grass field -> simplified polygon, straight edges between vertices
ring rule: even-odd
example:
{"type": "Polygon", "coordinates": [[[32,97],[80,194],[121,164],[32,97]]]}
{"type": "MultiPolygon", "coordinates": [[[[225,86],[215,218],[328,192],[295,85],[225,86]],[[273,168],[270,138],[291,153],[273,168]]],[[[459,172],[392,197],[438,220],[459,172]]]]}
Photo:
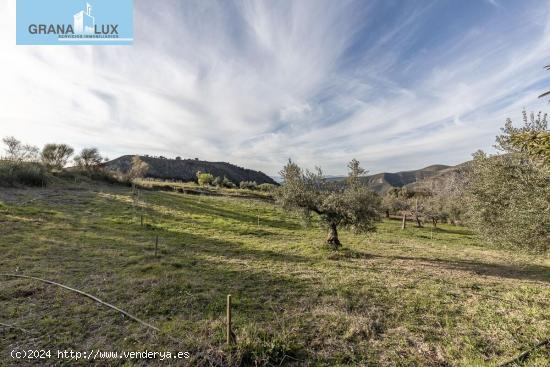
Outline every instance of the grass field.
{"type": "MultiPolygon", "coordinates": [[[[481,247],[478,239],[464,228],[443,225],[438,229],[410,227],[401,232],[399,221],[380,222],[377,232],[366,236],[342,232],[343,249],[335,253],[322,245],[326,232],[315,225],[305,230],[298,219],[265,202],[233,198],[184,195],[172,192],[142,191],[140,208],[134,209],[131,189],[107,185],[88,187],[84,185],[54,189],[0,189],[0,273],[30,275],[63,283],[99,297],[162,329],[157,333],[89,299],[63,289],[30,280],[0,277],[0,344],[0,365],[17,365],[8,358],[12,348],[35,349],[189,351],[192,358],[183,362],[103,361],[95,365],[275,365],[350,366],[495,366],[547,339],[550,334],[550,262],[548,257],[522,255],[481,247]],[[232,294],[236,346],[226,347],[224,334],[226,294],[232,294]],[[159,236],[159,257],[154,258],[154,237],[159,236]],[[142,228],[139,215],[144,214],[145,224],[142,228]],[[15,325],[23,330],[4,326],[15,325]]],[[[548,349],[538,348],[518,366],[547,366],[550,355],[548,349]]],[[[55,361],[56,365],[90,365],[87,361],[55,361]]],[[[25,361],[18,365],[48,365],[54,361],[25,361]]]]}

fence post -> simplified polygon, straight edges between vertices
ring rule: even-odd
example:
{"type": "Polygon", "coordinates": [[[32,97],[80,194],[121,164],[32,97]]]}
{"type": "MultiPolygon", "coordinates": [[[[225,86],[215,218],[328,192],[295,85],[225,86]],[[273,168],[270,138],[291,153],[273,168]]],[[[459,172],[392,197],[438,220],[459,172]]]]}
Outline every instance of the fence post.
{"type": "Polygon", "coordinates": [[[230,345],[232,344],[233,340],[231,326],[231,295],[227,295],[227,300],[226,321],[226,332],[227,344],[230,345]]]}
{"type": "Polygon", "coordinates": [[[157,234],[156,236],[155,241],[155,257],[157,257],[158,249],[158,242],[159,238],[157,234]]]}

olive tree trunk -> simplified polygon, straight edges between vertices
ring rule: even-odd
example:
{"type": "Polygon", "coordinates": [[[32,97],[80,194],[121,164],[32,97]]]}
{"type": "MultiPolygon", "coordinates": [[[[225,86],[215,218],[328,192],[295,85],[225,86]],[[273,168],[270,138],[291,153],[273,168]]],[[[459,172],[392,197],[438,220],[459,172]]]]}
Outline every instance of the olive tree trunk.
{"type": "Polygon", "coordinates": [[[415,215],[415,219],[417,223],[417,226],[418,228],[422,228],[423,226],[419,216],[417,215],[415,215]]]}
{"type": "Polygon", "coordinates": [[[338,238],[337,225],[335,224],[330,224],[329,227],[328,235],[326,243],[331,246],[335,249],[340,248],[341,244],[338,238]]]}

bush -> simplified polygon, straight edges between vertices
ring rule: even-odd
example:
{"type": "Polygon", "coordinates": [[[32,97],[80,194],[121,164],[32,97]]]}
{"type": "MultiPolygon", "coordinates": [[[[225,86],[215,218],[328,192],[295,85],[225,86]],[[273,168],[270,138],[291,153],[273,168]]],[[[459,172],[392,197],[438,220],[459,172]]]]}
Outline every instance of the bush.
{"type": "Polygon", "coordinates": [[[207,173],[203,173],[199,171],[197,174],[198,184],[202,186],[208,185],[212,185],[214,181],[214,176],[211,174],[207,173]]]}
{"type": "Polygon", "coordinates": [[[17,163],[9,161],[0,161],[0,186],[8,187],[12,187],[20,185],[27,186],[43,186],[47,184],[48,178],[46,169],[41,164],[37,163],[23,162],[17,163]]]}
{"type": "Polygon", "coordinates": [[[276,185],[271,184],[267,183],[264,183],[257,186],[259,190],[266,192],[272,192],[276,189],[276,185]]]}
{"type": "Polygon", "coordinates": [[[239,185],[240,188],[243,189],[255,190],[258,187],[256,182],[254,181],[241,181],[239,185]]]}
{"type": "Polygon", "coordinates": [[[217,187],[223,187],[223,179],[219,176],[217,176],[213,181],[213,185],[217,187]]]}
{"type": "Polygon", "coordinates": [[[234,183],[226,177],[224,176],[222,183],[222,186],[226,188],[234,188],[236,187],[235,183],[234,183]]]}

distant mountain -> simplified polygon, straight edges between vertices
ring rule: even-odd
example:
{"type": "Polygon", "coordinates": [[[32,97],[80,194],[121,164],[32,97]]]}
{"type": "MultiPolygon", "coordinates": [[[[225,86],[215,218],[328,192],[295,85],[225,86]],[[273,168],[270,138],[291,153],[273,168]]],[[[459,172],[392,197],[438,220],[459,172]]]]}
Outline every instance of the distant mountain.
{"type": "MultiPolygon", "coordinates": [[[[388,191],[393,188],[407,187],[412,189],[421,187],[428,187],[434,182],[441,181],[441,182],[460,166],[432,165],[421,169],[391,173],[382,173],[366,176],[361,179],[376,192],[383,195],[388,191]]],[[[329,180],[344,180],[344,177],[336,177],[334,178],[329,178],[329,180]]]]}
{"type": "Polygon", "coordinates": [[[424,189],[432,190],[437,190],[447,183],[451,180],[455,179],[462,180],[464,174],[468,168],[470,162],[466,162],[461,164],[443,169],[439,171],[435,174],[418,181],[413,182],[404,186],[411,191],[416,191],[424,189]]]}
{"type": "MultiPolygon", "coordinates": [[[[215,176],[226,177],[237,184],[242,181],[254,181],[258,184],[266,183],[277,184],[272,178],[261,172],[239,167],[229,163],[223,162],[211,162],[188,159],[176,159],[156,158],[148,156],[140,156],[141,160],[149,165],[149,170],[146,177],[170,180],[195,181],[197,171],[209,173],[215,176]]],[[[103,164],[103,167],[112,171],[118,171],[126,173],[131,169],[133,156],[126,155],[107,162],[103,164]]]]}

